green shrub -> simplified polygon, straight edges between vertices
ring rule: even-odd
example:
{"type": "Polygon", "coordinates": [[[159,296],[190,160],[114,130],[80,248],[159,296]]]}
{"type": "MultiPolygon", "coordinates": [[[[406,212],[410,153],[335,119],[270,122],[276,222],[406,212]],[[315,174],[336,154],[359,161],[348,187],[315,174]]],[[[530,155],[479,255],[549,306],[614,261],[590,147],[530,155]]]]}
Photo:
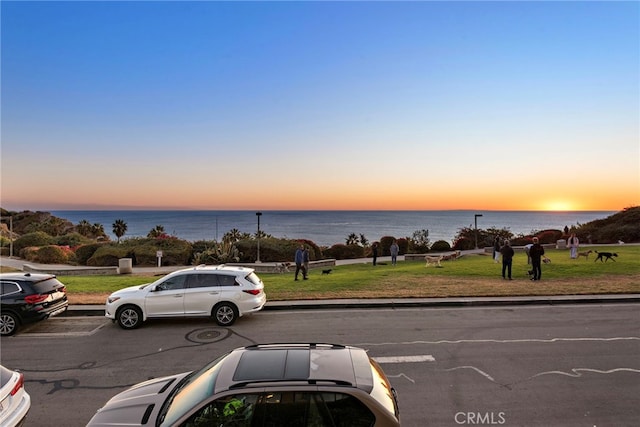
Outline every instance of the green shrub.
{"type": "Polygon", "coordinates": [[[409,240],[406,238],[400,238],[396,240],[399,248],[399,254],[405,254],[408,252],[409,246],[409,240]]]}
{"type": "Polygon", "coordinates": [[[390,247],[394,240],[396,240],[395,237],[389,236],[383,236],[380,240],[380,253],[379,251],[380,256],[389,256],[390,254],[390,247]]]}
{"type": "Polygon", "coordinates": [[[36,246],[31,246],[33,247],[27,247],[23,248],[18,252],[18,256],[23,259],[27,261],[36,262],[37,260],[37,252],[40,248],[36,246]]]}
{"type": "Polygon", "coordinates": [[[99,267],[108,266],[119,266],[119,259],[123,258],[127,258],[128,250],[127,248],[116,244],[106,244],[99,247],[89,259],[87,260],[86,265],[99,267]]]}
{"type": "Polygon", "coordinates": [[[621,240],[628,243],[640,241],[640,206],[626,208],[604,219],[594,220],[577,228],[577,235],[582,242],[588,242],[605,244],[608,243],[616,243],[621,240]]]}
{"type": "Polygon", "coordinates": [[[425,229],[414,231],[412,236],[409,241],[409,246],[408,251],[411,253],[425,253],[429,252],[430,244],[429,231],[425,229]]]}
{"type": "Polygon", "coordinates": [[[440,252],[444,252],[452,250],[450,244],[446,241],[442,240],[437,240],[439,241],[434,242],[431,247],[431,251],[440,252]]]}
{"type": "Polygon", "coordinates": [[[548,244],[555,243],[562,238],[563,232],[559,230],[543,230],[545,231],[538,232],[537,235],[540,244],[548,244]]]}
{"type": "Polygon", "coordinates": [[[91,258],[98,248],[109,243],[91,243],[93,244],[88,244],[80,246],[75,250],[75,254],[78,265],[87,265],[88,258],[91,258]]]}
{"type": "Polygon", "coordinates": [[[76,247],[84,244],[88,244],[93,242],[93,240],[86,237],[76,232],[71,233],[56,237],[54,240],[57,245],[64,246],[76,247]]]}
{"type": "Polygon", "coordinates": [[[55,243],[55,239],[47,233],[40,231],[36,231],[36,232],[25,234],[14,241],[14,251],[18,254],[23,248],[32,247],[39,247],[53,244],[55,243]]]}
{"type": "MultiPolygon", "coordinates": [[[[309,250],[309,256],[310,260],[317,260],[323,257],[322,251],[314,242],[307,240],[294,240],[269,237],[260,239],[260,260],[264,262],[279,262],[292,261],[300,244],[304,244],[309,250]]],[[[257,258],[257,239],[243,239],[236,242],[236,246],[239,252],[240,262],[254,262],[257,258]]]]}
{"type": "Polygon", "coordinates": [[[459,238],[455,240],[453,247],[454,250],[470,250],[475,248],[475,241],[472,239],[467,238],[469,237],[459,237],[459,238]]]}
{"type": "Polygon", "coordinates": [[[215,248],[218,244],[219,243],[215,240],[200,240],[191,243],[192,250],[194,254],[196,253],[203,252],[207,250],[215,248]]]}
{"type": "Polygon", "coordinates": [[[65,250],[59,246],[54,245],[50,245],[39,248],[35,253],[35,262],[46,264],[66,264],[69,260],[68,254],[73,252],[65,250]]]}
{"type": "Polygon", "coordinates": [[[179,265],[189,265],[192,258],[192,254],[193,250],[191,245],[188,241],[169,236],[163,236],[156,238],[131,238],[123,240],[119,243],[110,243],[109,246],[113,246],[118,248],[117,254],[121,254],[119,258],[132,258],[133,265],[146,266],[153,266],[157,265],[157,252],[162,251],[161,264],[166,266],[179,265]]]}
{"type": "Polygon", "coordinates": [[[353,259],[360,258],[365,256],[365,250],[362,246],[355,244],[348,245],[342,244],[336,244],[325,250],[324,254],[326,258],[333,258],[338,260],[343,259],[353,259]]]}
{"type": "Polygon", "coordinates": [[[517,236],[519,237],[514,237],[510,242],[511,246],[525,246],[532,243],[532,237],[530,236],[517,236]]]}

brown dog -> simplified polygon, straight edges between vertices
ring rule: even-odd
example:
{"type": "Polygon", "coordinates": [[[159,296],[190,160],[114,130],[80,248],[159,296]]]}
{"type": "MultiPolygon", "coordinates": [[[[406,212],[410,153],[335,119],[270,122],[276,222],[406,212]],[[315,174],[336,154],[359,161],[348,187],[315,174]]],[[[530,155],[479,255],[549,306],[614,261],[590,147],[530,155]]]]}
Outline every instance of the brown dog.
{"type": "Polygon", "coordinates": [[[588,260],[589,254],[592,253],[592,250],[589,250],[585,252],[579,252],[577,258],[584,257],[588,260]]]}

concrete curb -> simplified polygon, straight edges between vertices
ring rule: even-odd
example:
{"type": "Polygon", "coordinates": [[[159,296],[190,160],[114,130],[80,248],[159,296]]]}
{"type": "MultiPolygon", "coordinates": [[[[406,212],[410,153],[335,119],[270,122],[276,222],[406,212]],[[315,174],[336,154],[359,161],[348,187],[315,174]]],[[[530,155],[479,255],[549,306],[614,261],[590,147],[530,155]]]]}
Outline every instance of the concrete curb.
{"type": "MultiPolygon", "coordinates": [[[[640,294],[604,294],[600,295],[543,296],[521,297],[503,297],[449,298],[361,299],[309,300],[281,301],[269,301],[262,310],[267,311],[338,309],[364,309],[389,308],[394,309],[424,307],[436,308],[457,307],[478,307],[501,306],[585,304],[640,303],[640,294]]],[[[72,305],[60,316],[97,316],[104,315],[104,305],[72,305]]]]}

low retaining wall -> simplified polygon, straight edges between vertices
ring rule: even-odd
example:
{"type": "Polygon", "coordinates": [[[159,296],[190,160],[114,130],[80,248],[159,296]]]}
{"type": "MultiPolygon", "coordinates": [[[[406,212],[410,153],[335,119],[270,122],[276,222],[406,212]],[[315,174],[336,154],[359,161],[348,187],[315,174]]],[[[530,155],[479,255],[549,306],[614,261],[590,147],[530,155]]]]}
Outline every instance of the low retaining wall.
{"type": "Polygon", "coordinates": [[[405,261],[424,261],[426,255],[432,256],[447,255],[451,255],[455,253],[455,251],[450,251],[452,252],[436,252],[425,254],[405,254],[404,257],[405,261]]]}
{"type": "Polygon", "coordinates": [[[90,275],[114,275],[118,274],[118,267],[76,267],[70,266],[69,268],[63,267],[55,268],[57,267],[42,267],[38,268],[25,263],[23,266],[23,271],[28,272],[52,274],[58,276],[67,276],[90,275]]]}
{"type": "MultiPolygon", "coordinates": [[[[245,267],[252,268],[258,273],[281,273],[283,272],[280,266],[284,263],[265,262],[263,263],[227,263],[224,265],[245,267]]],[[[330,266],[336,266],[336,259],[322,259],[324,260],[310,261],[309,264],[309,269],[315,269],[330,266]]],[[[295,271],[295,264],[291,262],[288,266],[288,270],[291,272],[295,271]]]]}

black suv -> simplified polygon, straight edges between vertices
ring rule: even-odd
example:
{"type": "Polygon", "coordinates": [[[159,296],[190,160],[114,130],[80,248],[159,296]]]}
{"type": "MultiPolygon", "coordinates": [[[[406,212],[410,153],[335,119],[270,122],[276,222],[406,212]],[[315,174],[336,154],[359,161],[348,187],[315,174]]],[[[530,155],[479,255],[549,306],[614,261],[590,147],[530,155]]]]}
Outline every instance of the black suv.
{"type": "Polygon", "coordinates": [[[30,273],[1,273],[0,278],[0,293],[1,297],[0,314],[0,335],[5,336],[14,334],[21,325],[45,319],[63,312],[68,308],[68,301],[65,286],[54,275],[30,273]]]}
{"type": "Polygon", "coordinates": [[[139,384],[115,396],[93,416],[87,427],[133,425],[196,427],[213,426],[254,427],[281,426],[309,427],[313,426],[342,427],[398,427],[400,423],[396,394],[386,376],[376,361],[369,357],[364,349],[336,344],[289,343],[254,345],[236,349],[217,359],[198,371],[154,379],[139,384]]]}

